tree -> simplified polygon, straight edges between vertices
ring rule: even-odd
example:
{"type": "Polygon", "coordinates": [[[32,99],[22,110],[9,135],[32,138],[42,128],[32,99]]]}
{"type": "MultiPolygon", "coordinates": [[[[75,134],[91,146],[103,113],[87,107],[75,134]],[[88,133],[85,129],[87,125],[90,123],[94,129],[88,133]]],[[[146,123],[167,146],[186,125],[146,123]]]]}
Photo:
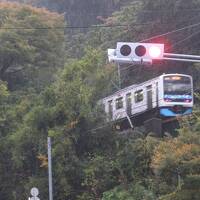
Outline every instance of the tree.
{"type": "MultiPolygon", "coordinates": [[[[158,180],[160,179],[162,183],[166,183],[167,192],[165,189],[166,194],[160,197],[161,200],[170,200],[174,199],[181,200],[191,200],[199,198],[200,174],[199,166],[200,162],[200,146],[199,133],[196,129],[198,127],[194,125],[192,126],[184,127],[180,131],[180,136],[175,139],[169,139],[160,143],[156,148],[155,153],[152,159],[152,167],[156,176],[158,180]]],[[[199,119],[197,119],[196,124],[197,126],[199,123],[199,119]]],[[[161,190],[159,194],[162,194],[161,190]]]]}
{"type": "MultiPolygon", "coordinates": [[[[152,8],[158,9],[162,4],[174,9],[175,5],[183,5],[184,1],[170,2],[148,0],[126,4],[120,12],[114,13],[112,17],[102,20],[108,25],[126,23],[132,26],[127,26],[101,29],[99,34],[95,29],[87,34],[76,36],[76,41],[68,41],[67,56],[71,56],[74,49],[78,52],[73,57],[79,56],[79,59],[68,59],[65,64],[64,69],[59,72],[54,83],[46,86],[40,94],[35,95],[35,90],[24,84],[26,91],[8,91],[6,82],[0,82],[0,157],[2,161],[0,165],[0,195],[2,199],[10,200],[23,199],[27,198],[30,188],[37,185],[41,192],[41,199],[47,199],[48,195],[47,186],[47,170],[46,139],[48,135],[52,137],[52,147],[54,183],[54,194],[57,199],[88,200],[100,199],[107,200],[153,200],[159,198],[163,200],[181,200],[198,199],[199,187],[199,113],[196,113],[197,119],[188,121],[193,125],[184,126],[180,131],[180,136],[176,138],[157,139],[150,136],[146,137],[138,127],[122,135],[113,130],[112,123],[107,123],[105,116],[97,101],[114,90],[113,84],[116,80],[114,65],[105,63],[105,49],[113,47],[118,40],[131,41],[148,37],[157,32],[161,33],[177,26],[180,21],[173,21],[173,25],[165,26],[161,23],[154,24],[149,20],[150,31],[145,32],[146,25],[142,26],[144,13],[152,8]],[[84,49],[89,45],[95,48],[84,49]]],[[[28,77],[40,74],[47,69],[50,74],[53,70],[53,66],[61,66],[62,61],[56,49],[52,48],[50,39],[53,37],[54,44],[59,48],[56,44],[56,35],[61,43],[60,37],[53,32],[61,29],[31,29],[36,26],[47,27],[46,22],[51,28],[60,24],[48,20],[49,12],[22,6],[22,11],[20,4],[4,4],[5,8],[0,19],[4,28],[0,32],[8,42],[2,41],[5,49],[2,53],[7,52],[16,59],[17,65],[12,65],[4,72],[3,79],[8,80],[9,88],[15,79],[19,83],[18,77],[28,77]],[[30,29],[16,30],[5,29],[5,26],[12,27],[14,22],[21,27],[30,27],[30,29]],[[18,45],[16,49],[13,44],[18,45]]],[[[124,73],[126,82],[124,85],[154,76],[157,72],[147,69],[148,73],[141,77],[137,70],[137,78],[124,73]]],[[[169,23],[173,20],[164,13],[153,12],[155,16],[149,19],[156,23],[162,17],[169,23]]],[[[32,86],[39,87],[34,76],[32,86]]],[[[133,71],[138,68],[126,66],[133,71]]],[[[45,74],[44,78],[52,79],[45,74]]],[[[183,40],[184,35],[180,34],[183,40]]]]}
{"type": "Polygon", "coordinates": [[[1,46],[0,47],[0,79],[8,81],[9,87],[16,88],[15,84],[23,84],[28,79],[29,83],[34,80],[42,84],[44,82],[49,82],[53,77],[51,73],[55,72],[56,67],[63,67],[64,53],[64,31],[62,28],[64,25],[64,20],[63,16],[55,13],[52,13],[44,9],[35,8],[27,5],[21,5],[17,3],[0,3],[0,12],[1,16],[0,21],[1,26],[0,35],[1,46]],[[35,77],[33,79],[33,73],[35,77]]]}
{"type": "MultiPolygon", "coordinates": [[[[9,190],[13,191],[9,198],[16,199],[21,197],[26,198],[26,194],[32,185],[37,183],[42,191],[41,198],[47,198],[47,181],[46,166],[41,159],[46,157],[46,141],[47,135],[51,135],[53,142],[53,152],[55,183],[55,194],[58,199],[68,198],[75,199],[81,192],[82,188],[83,168],[84,164],[80,161],[85,157],[86,152],[98,149],[88,136],[86,129],[93,128],[98,122],[95,117],[96,109],[96,102],[105,90],[105,94],[110,87],[108,83],[112,69],[108,73],[102,65],[103,59],[102,53],[96,50],[89,49],[81,60],[74,60],[70,63],[67,63],[63,71],[59,74],[55,83],[48,87],[39,95],[32,93],[24,95],[21,94],[19,98],[11,108],[12,117],[10,119],[14,120],[16,127],[9,125],[10,129],[6,134],[6,141],[8,145],[11,145],[8,152],[11,158],[11,171],[10,173],[14,178],[9,190]],[[15,185],[16,181],[21,184],[15,185]]],[[[4,178],[3,182],[7,183],[4,178]]]]}

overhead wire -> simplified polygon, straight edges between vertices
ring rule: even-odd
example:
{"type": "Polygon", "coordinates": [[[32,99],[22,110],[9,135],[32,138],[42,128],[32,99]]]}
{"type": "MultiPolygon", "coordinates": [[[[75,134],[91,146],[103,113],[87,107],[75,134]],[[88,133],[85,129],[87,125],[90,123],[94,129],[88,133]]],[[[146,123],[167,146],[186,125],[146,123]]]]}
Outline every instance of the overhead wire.
{"type": "MultiPolygon", "coordinates": [[[[65,16],[71,17],[78,16],[100,16],[105,17],[103,16],[107,17],[111,16],[111,13],[113,12],[109,12],[107,13],[87,13],[87,14],[85,13],[81,14],[83,13],[76,14],[78,13],[71,13],[69,14],[65,13],[65,16]]],[[[150,9],[152,10],[141,10],[140,13],[157,13],[162,12],[160,13],[166,12],[170,12],[171,14],[171,9],[154,9],[156,10],[150,9]]],[[[178,12],[187,12],[196,11],[200,11],[200,8],[192,9],[184,8],[186,9],[180,9],[175,11],[178,12]]]]}
{"type": "Polygon", "coordinates": [[[139,43],[145,42],[150,40],[155,39],[159,37],[165,36],[171,34],[179,32],[184,30],[187,29],[199,26],[200,25],[200,21],[199,23],[196,23],[191,25],[185,26],[181,28],[172,30],[173,31],[169,31],[165,33],[153,36],[149,38],[145,39],[139,41],[139,43]]]}
{"type": "Polygon", "coordinates": [[[53,27],[55,26],[51,27],[0,27],[0,29],[11,30],[36,30],[34,29],[39,30],[43,30],[60,29],[88,29],[92,28],[90,29],[107,28],[123,27],[138,26],[143,26],[150,25],[155,22],[152,21],[148,23],[143,23],[127,24],[121,24],[105,25],[98,25],[82,26],[61,26],[53,27]]]}
{"type": "MultiPolygon", "coordinates": [[[[60,29],[90,29],[107,28],[124,27],[129,27],[142,26],[151,25],[155,22],[153,21],[152,21],[148,23],[142,23],[126,24],[122,24],[104,25],[99,25],[81,26],[70,26],[46,27],[0,27],[0,29],[11,30],[43,30],[60,29]]],[[[189,25],[181,28],[180,29],[176,29],[163,34],[157,35],[150,38],[145,39],[140,41],[141,42],[153,39],[161,36],[170,34],[176,32],[192,27],[198,26],[200,23],[196,23],[196,24],[189,25]]],[[[167,23],[161,23],[164,24],[169,24],[167,23]]],[[[191,21],[191,20],[192,19],[188,20],[191,21]]]]}
{"type": "MultiPolygon", "coordinates": [[[[154,13],[163,12],[171,12],[171,9],[161,9],[157,10],[159,9],[153,9],[155,10],[152,9],[150,10],[143,10],[139,12],[156,12],[154,13]]],[[[177,12],[187,12],[196,11],[200,11],[200,8],[193,8],[195,9],[187,8],[183,8],[175,10],[177,12]]]]}
{"type": "MultiPolygon", "coordinates": [[[[186,41],[199,34],[200,34],[200,30],[198,31],[197,31],[193,33],[181,40],[177,42],[176,41],[173,45],[172,44],[170,48],[173,47],[174,47],[184,42],[185,41],[186,41]]],[[[166,50],[167,51],[169,48],[166,49],[166,50]]]]}

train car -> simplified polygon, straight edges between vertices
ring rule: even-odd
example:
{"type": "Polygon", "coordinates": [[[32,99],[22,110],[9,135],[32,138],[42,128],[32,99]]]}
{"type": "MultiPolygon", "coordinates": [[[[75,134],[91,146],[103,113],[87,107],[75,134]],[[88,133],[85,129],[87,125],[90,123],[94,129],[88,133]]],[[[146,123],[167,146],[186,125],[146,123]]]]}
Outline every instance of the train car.
{"type": "Polygon", "coordinates": [[[121,120],[125,118],[143,115],[148,116],[147,113],[157,113],[161,117],[165,118],[178,116],[192,113],[193,101],[193,83],[191,75],[179,74],[164,74],[152,79],[147,81],[140,84],[130,86],[120,90],[111,95],[104,98],[99,101],[103,105],[104,109],[108,116],[108,120],[112,121],[121,120]]]}

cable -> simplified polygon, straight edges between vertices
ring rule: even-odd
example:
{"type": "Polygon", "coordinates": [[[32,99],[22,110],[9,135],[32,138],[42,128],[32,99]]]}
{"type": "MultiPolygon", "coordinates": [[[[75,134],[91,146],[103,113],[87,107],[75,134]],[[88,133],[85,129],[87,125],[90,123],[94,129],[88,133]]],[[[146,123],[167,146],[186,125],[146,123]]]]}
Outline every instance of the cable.
{"type": "MultiPolygon", "coordinates": [[[[143,10],[139,12],[156,12],[154,13],[163,12],[161,13],[166,12],[171,12],[171,9],[167,9],[163,10],[159,9],[160,10],[154,9],[156,10],[143,10]]],[[[200,11],[200,8],[190,9],[186,8],[182,8],[178,10],[175,11],[178,12],[187,12],[196,11],[200,11]]]]}
{"type": "MultiPolygon", "coordinates": [[[[125,24],[107,25],[100,25],[82,26],[73,26],[49,27],[0,27],[0,29],[5,30],[43,30],[66,29],[92,29],[107,28],[124,27],[129,27],[142,26],[151,25],[155,22],[153,21],[152,21],[148,23],[141,23],[129,24],[125,24]]],[[[194,27],[200,24],[200,23],[196,23],[198,24],[193,24],[185,27],[168,32],[160,35],[154,36],[151,38],[150,38],[140,41],[141,42],[155,38],[165,35],[175,32],[176,32],[192,27],[194,27]]],[[[167,23],[161,23],[164,24],[169,24],[167,23]]],[[[188,20],[191,21],[191,20],[192,19],[188,20]]]]}
{"type": "MultiPolygon", "coordinates": [[[[196,32],[181,40],[177,42],[172,45],[171,46],[170,48],[176,46],[189,39],[200,33],[200,30],[196,32]]],[[[169,48],[167,49],[165,51],[169,50],[169,48]]]]}
{"type": "MultiPolygon", "coordinates": [[[[130,68],[136,66],[133,64],[131,64],[125,67],[120,68],[120,71],[126,70],[130,68]]],[[[134,71],[138,69],[136,68],[134,68],[134,71]]]]}
{"type": "MultiPolygon", "coordinates": [[[[106,17],[111,16],[112,12],[107,12],[109,13],[89,13],[85,14],[87,13],[81,14],[82,13],[76,14],[78,13],[65,14],[65,16],[73,17],[76,16],[98,16],[96,17],[100,16],[104,17],[104,16],[106,17]]],[[[171,12],[171,10],[170,9],[160,10],[161,9],[157,10],[157,9],[155,10],[141,10],[140,13],[158,13],[162,12],[160,13],[166,12],[164,13],[171,12]]],[[[200,7],[199,9],[181,9],[175,11],[177,12],[187,12],[196,11],[200,11],[200,7]]]]}
{"type": "MultiPolygon", "coordinates": [[[[96,128],[84,131],[84,133],[87,133],[95,131],[99,129],[101,129],[109,126],[109,123],[105,123],[107,124],[103,124],[102,126],[96,127],[96,128]]],[[[112,123],[112,122],[111,121],[111,123],[112,123]]]]}
{"type": "Polygon", "coordinates": [[[167,35],[181,31],[187,29],[195,27],[200,25],[200,21],[199,23],[196,23],[191,25],[185,26],[181,28],[170,31],[159,35],[156,35],[152,37],[139,41],[139,43],[145,42],[159,37],[167,35]]]}
{"type": "Polygon", "coordinates": [[[153,22],[147,23],[138,23],[130,25],[128,24],[124,24],[108,25],[99,25],[83,26],[71,26],[55,27],[0,27],[0,29],[11,30],[36,30],[34,29],[40,30],[57,29],[82,29],[99,28],[107,28],[122,27],[143,26],[141,25],[147,26],[145,25],[150,25],[155,22],[151,21],[153,22]]]}
{"type": "Polygon", "coordinates": [[[98,25],[92,26],[71,26],[55,27],[30,27],[32,28],[26,27],[0,27],[0,29],[11,30],[36,30],[34,29],[39,30],[44,30],[59,29],[82,29],[97,28],[105,28],[120,27],[127,27],[128,25],[123,24],[119,25],[121,24],[117,25],[104,25],[96,26],[98,25]]]}

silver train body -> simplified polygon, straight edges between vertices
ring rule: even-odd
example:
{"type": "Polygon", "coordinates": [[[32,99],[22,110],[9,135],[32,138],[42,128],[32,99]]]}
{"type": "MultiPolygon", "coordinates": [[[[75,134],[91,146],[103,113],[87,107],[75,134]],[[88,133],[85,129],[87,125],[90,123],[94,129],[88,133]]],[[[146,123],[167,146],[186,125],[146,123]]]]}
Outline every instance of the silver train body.
{"type": "Polygon", "coordinates": [[[108,119],[112,121],[119,120],[127,117],[127,115],[132,117],[138,115],[147,113],[155,110],[162,117],[173,117],[192,113],[193,101],[193,84],[192,77],[188,75],[182,74],[164,74],[148,81],[144,82],[140,84],[130,86],[120,90],[111,95],[104,98],[105,99],[100,100],[100,104],[102,104],[106,113],[109,115],[108,119]]]}

